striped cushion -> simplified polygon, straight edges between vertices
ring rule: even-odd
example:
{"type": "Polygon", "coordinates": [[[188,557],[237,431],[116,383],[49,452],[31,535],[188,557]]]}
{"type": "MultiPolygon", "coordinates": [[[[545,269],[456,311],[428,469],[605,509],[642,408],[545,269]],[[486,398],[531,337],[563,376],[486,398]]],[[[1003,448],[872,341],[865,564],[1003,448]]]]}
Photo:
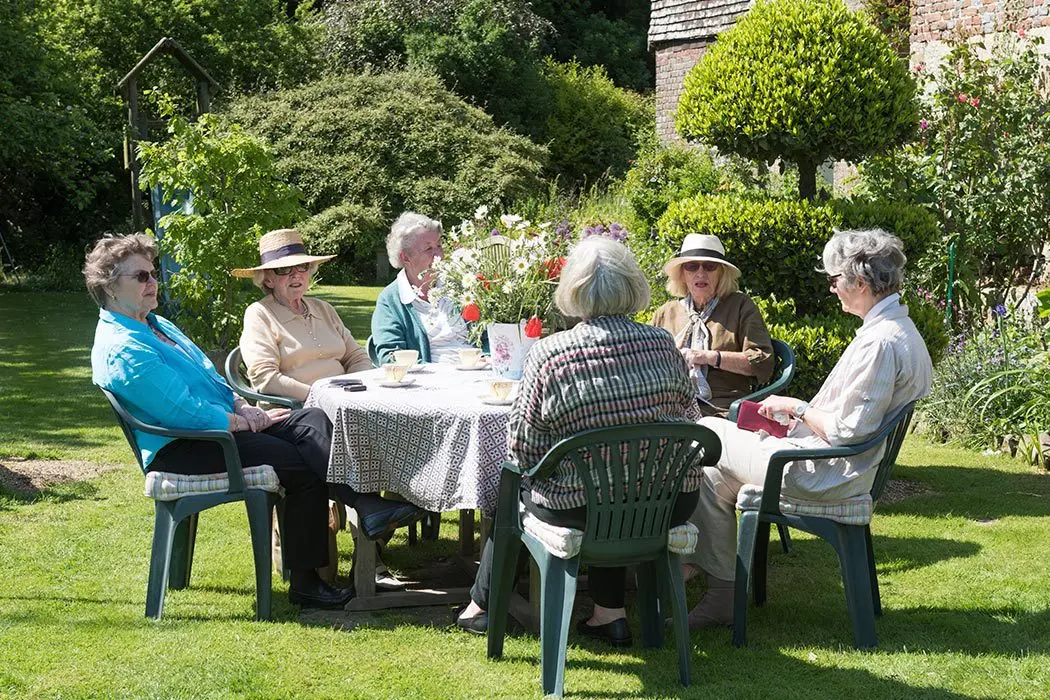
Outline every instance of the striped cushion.
{"type": "MultiPolygon", "coordinates": [[[[812,516],[824,518],[847,525],[865,525],[871,522],[873,504],[870,494],[866,494],[835,501],[814,501],[795,499],[782,495],[780,499],[780,511],[787,515],[812,516]]],[[[760,509],[763,487],[758,485],[745,484],[738,494],[736,506],[739,511],[754,511],[760,509]]]]}
{"type": "MultiPolygon", "coordinates": [[[[544,522],[531,513],[526,512],[522,518],[523,530],[541,542],[550,554],[561,559],[571,559],[579,554],[583,538],[583,531],[544,522]]],[[[668,535],[668,550],[675,554],[689,554],[695,550],[698,539],[698,528],[690,522],[670,529],[668,535]]]]}
{"type": "MultiPolygon", "coordinates": [[[[185,496],[224,492],[229,489],[229,478],[225,472],[205,475],[187,475],[165,472],[147,472],[145,482],[144,495],[159,501],[172,501],[185,496]]],[[[273,468],[269,464],[243,468],[245,488],[258,489],[277,493],[280,488],[279,480],[273,468]]]]}

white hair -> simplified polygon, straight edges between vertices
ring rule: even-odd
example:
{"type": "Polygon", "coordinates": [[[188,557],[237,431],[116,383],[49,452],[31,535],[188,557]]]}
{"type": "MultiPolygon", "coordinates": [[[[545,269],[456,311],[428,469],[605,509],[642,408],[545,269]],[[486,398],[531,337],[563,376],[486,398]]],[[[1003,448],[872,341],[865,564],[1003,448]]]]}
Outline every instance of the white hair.
{"type": "Polygon", "coordinates": [[[566,316],[586,319],[612,315],[632,315],[648,306],[651,298],[651,292],[648,281],[631,252],[619,242],[601,236],[593,236],[577,244],[570,253],[562,270],[555,296],[556,305],[566,316]]]}
{"type": "Polygon", "coordinates": [[[823,253],[824,271],[831,275],[841,275],[847,287],[855,287],[860,283],[866,284],[877,298],[898,290],[902,283],[904,266],[906,262],[902,240],[880,228],[836,231],[825,247],[823,253]]]}
{"type": "Polygon", "coordinates": [[[440,237],[444,231],[440,222],[415,212],[408,211],[402,213],[393,224],[386,240],[386,248],[390,265],[397,270],[402,267],[400,256],[414,241],[418,235],[428,232],[436,232],[440,237]]]}

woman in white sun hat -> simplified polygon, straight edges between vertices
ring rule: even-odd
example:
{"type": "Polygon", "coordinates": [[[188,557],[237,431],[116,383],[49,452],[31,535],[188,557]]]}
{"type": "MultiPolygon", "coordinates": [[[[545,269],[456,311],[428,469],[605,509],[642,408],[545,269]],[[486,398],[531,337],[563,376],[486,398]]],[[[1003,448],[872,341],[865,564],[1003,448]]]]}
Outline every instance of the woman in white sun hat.
{"type": "Polygon", "coordinates": [[[723,245],[718,236],[690,233],[683,240],[679,253],[663,267],[668,277],[667,292],[681,299],[668,302],[655,311],[652,324],[671,332],[686,361],[697,387],[697,400],[704,415],[726,416],[731,402],[751,392],[753,385],[765,384],[772,374],[774,363],[772,343],[762,316],[753,300],[737,288],[741,270],[727,259],[723,245]]]}
{"type": "Polygon", "coordinates": [[[311,386],[318,379],[369,369],[372,365],[367,353],[354,338],[333,307],[325,301],[306,296],[312,276],[319,264],[332,259],[334,255],[317,256],[308,255],[299,232],[293,229],[279,229],[266,234],[259,240],[260,266],[231,270],[233,276],[249,278],[267,295],[246,309],[240,345],[249,380],[258,392],[292,398],[304,402],[311,386]]]}

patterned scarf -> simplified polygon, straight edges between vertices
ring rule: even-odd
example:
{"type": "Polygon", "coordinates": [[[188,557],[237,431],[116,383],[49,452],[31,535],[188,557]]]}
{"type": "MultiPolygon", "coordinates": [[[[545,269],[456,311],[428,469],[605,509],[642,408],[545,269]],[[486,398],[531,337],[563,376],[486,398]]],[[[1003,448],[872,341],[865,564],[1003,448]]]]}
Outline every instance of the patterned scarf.
{"type": "MultiPolygon", "coordinates": [[[[715,297],[699,311],[695,309],[691,296],[687,296],[681,300],[683,305],[689,316],[689,323],[675,338],[678,347],[696,350],[711,350],[711,335],[706,323],[718,305],[719,297],[715,297]]],[[[709,366],[703,365],[698,367],[690,367],[690,376],[696,384],[696,398],[708,403],[712,394],[707,378],[709,366]]]]}

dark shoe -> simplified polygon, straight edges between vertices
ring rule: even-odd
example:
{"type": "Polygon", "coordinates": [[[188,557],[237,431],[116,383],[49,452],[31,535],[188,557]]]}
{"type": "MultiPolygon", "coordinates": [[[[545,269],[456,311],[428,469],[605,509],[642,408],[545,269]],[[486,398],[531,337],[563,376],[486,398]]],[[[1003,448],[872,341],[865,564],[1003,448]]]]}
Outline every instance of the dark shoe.
{"type": "Polygon", "coordinates": [[[344,589],[336,588],[317,578],[316,580],[299,585],[293,584],[289,590],[289,601],[304,608],[325,609],[341,609],[354,597],[354,591],[350,588],[344,589]]]}
{"type": "Polygon", "coordinates": [[[629,647],[633,644],[633,638],[626,618],[620,618],[606,624],[594,626],[588,625],[586,619],[580,621],[577,626],[577,633],[582,636],[606,641],[614,647],[620,648],[629,647]]]}
{"type": "Polygon", "coordinates": [[[373,540],[388,532],[409,524],[421,517],[426,512],[411,503],[396,503],[392,502],[391,506],[362,516],[360,520],[360,528],[367,538],[373,540]]]}
{"type": "Polygon", "coordinates": [[[476,635],[486,635],[488,623],[487,612],[483,612],[469,618],[459,618],[465,606],[458,607],[453,610],[453,619],[456,626],[466,631],[476,635]]]}

